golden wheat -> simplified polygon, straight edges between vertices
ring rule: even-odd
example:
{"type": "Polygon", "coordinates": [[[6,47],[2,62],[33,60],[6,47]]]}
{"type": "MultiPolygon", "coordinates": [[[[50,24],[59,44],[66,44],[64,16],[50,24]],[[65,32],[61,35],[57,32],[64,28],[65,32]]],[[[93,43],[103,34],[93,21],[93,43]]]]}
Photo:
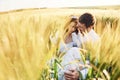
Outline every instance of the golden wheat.
{"type": "Polygon", "coordinates": [[[97,19],[97,23],[95,29],[95,30],[101,37],[101,43],[98,44],[100,45],[92,46],[87,47],[91,50],[92,54],[92,57],[97,57],[104,62],[111,62],[111,61],[120,67],[120,62],[119,64],[120,56],[120,49],[119,51],[120,45],[120,40],[119,36],[120,26],[120,14],[119,16],[120,10],[94,10],[85,9],[81,10],[77,9],[73,10],[66,10],[62,9],[58,10],[54,9],[48,10],[49,9],[46,10],[26,11],[10,13],[0,14],[0,80],[35,80],[40,79],[40,74],[42,70],[42,69],[47,67],[46,62],[52,57],[56,55],[56,50],[59,46],[58,42],[53,44],[50,40],[50,36],[55,36],[57,32],[60,39],[62,34],[63,36],[63,28],[67,22],[69,18],[70,15],[75,15],[79,16],[81,14],[85,12],[89,12],[95,15],[97,19]]]}

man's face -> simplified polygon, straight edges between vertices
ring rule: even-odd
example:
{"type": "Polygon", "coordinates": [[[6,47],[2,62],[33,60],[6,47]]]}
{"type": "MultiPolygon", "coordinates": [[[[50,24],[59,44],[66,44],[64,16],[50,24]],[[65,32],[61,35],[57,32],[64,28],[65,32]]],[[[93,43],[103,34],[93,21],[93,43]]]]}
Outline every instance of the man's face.
{"type": "Polygon", "coordinates": [[[80,31],[85,32],[86,28],[85,24],[78,22],[77,26],[80,31]]]}

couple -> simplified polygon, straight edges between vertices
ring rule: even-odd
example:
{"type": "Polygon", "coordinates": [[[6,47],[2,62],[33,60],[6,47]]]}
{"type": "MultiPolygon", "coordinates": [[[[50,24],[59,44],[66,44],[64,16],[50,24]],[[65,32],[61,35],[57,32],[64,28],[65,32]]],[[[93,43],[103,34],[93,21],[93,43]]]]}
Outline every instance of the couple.
{"type": "Polygon", "coordinates": [[[66,54],[62,57],[62,61],[61,64],[63,68],[64,69],[59,69],[58,74],[58,78],[59,76],[58,80],[82,80],[86,78],[88,72],[88,68],[86,68],[83,66],[81,67],[80,65],[84,65],[84,63],[82,57],[82,53],[80,53],[80,48],[82,48],[82,45],[87,42],[89,41],[91,42],[95,42],[99,40],[99,37],[93,29],[95,24],[95,19],[93,15],[89,13],[86,13],[82,14],[79,18],[78,20],[76,17],[71,18],[70,25],[67,27],[64,39],[64,45],[62,42],[60,45],[60,50],[61,54],[64,53],[66,54]],[[81,77],[80,75],[81,73],[81,77]]]}

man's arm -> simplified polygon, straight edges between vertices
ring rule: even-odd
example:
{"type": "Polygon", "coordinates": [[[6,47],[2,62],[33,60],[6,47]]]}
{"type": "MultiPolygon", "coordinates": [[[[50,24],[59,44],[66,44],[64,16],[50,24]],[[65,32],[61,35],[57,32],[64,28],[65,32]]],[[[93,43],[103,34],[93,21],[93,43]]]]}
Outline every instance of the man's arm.
{"type": "Polygon", "coordinates": [[[79,80],[79,72],[77,70],[73,69],[69,70],[69,72],[65,72],[64,75],[66,80],[79,80]]]}
{"type": "Polygon", "coordinates": [[[81,70],[72,69],[68,72],[65,72],[64,75],[66,80],[84,80],[86,77],[88,72],[88,68],[85,68],[81,70]]]}

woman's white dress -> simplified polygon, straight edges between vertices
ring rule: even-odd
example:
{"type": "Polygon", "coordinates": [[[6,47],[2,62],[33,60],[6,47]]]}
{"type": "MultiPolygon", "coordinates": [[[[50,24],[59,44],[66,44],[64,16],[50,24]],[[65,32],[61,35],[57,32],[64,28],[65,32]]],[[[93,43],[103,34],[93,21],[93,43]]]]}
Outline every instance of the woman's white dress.
{"type": "MultiPolygon", "coordinates": [[[[58,74],[58,80],[65,80],[64,77],[64,73],[65,71],[69,71],[69,69],[73,68],[77,70],[79,69],[79,64],[85,65],[84,64],[84,62],[83,62],[81,54],[79,49],[81,46],[81,44],[89,40],[93,41],[93,42],[99,39],[99,36],[93,31],[95,30],[91,30],[86,36],[82,37],[83,36],[79,33],[80,34],[72,33],[72,38],[73,42],[67,43],[69,44],[60,43],[60,51],[61,53],[65,53],[66,54],[62,57],[62,61],[61,64],[63,68],[64,69],[59,69],[58,74]],[[76,45],[76,47],[73,46],[76,45]]],[[[84,69],[80,71],[82,75],[82,76],[85,80],[85,78],[88,72],[88,69],[84,69]]]]}

